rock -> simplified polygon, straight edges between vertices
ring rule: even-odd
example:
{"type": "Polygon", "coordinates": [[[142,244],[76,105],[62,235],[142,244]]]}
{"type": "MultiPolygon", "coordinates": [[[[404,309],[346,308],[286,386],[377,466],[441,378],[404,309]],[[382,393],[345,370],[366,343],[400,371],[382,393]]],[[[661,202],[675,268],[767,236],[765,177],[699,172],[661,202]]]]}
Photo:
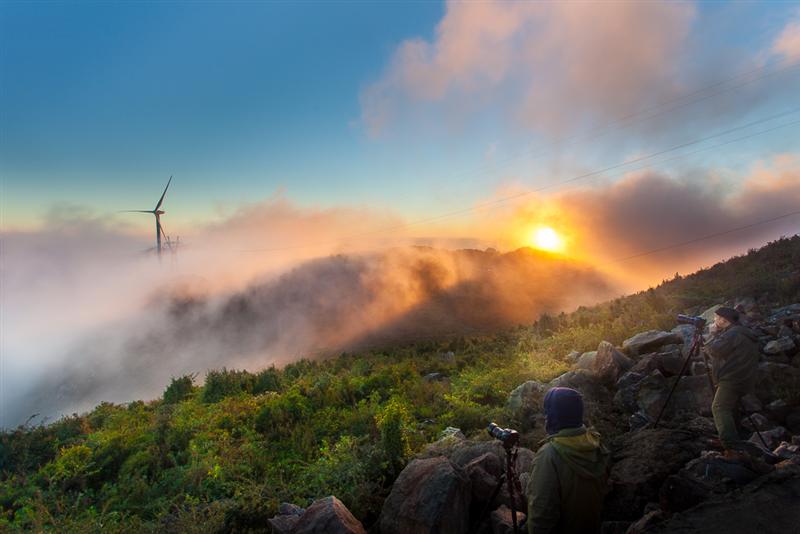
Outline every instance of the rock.
{"type": "Polygon", "coordinates": [[[800,435],[800,409],[794,409],[788,413],[785,419],[785,423],[788,430],[793,434],[800,435]]]}
{"type": "Polygon", "coordinates": [[[581,354],[576,363],[576,368],[591,371],[593,368],[597,355],[597,351],[591,351],[581,354]]]}
{"type": "Polygon", "coordinates": [[[509,395],[508,404],[511,414],[520,430],[526,431],[535,427],[535,415],[541,413],[542,402],[544,395],[547,390],[547,386],[537,381],[529,380],[514,389],[509,395]]]}
{"type": "Polygon", "coordinates": [[[776,355],[795,350],[795,343],[791,337],[785,336],[767,343],[763,350],[764,354],[776,355]]]}
{"type": "Polygon", "coordinates": [[[294,529],[305,511],[305,509],[293,504],[284,502],[279,505],[278,515],[268,520],[274,534],[290,534],[294,529]]]}
{"type": "Polygon", "coordinates": [[[606,384],[614,384],[622,374],[624,374],[633,364],[628,357],[620,352],[610,343],[606,341],[601,341],[598,347],[596,355],[591,370],[597,375],[600,380],[606,384]]]}
{"type": "Polygon", "coordinates": [[[800,446],[791,444],[785,441],[783,441],[773,452],[774,455],[783,460],[790,459],[790,460],[800,456],[800,446]]]}
{"type": "Polygon", "coordinates": [[[749,393],[741,398],[741,406],[744,411],[748,413],[753,413],[762,410],[763,406],[760,400],[753,393],[749,393]]]}
{"type": "Polygon", "coordinates": [[[291,534],[301,517],[292,515],[278,515],[268,519],[268,521],[274,534],[291,534]]]}
{"type": "Polygon", "coordinates": [[[650,525],[640,531],[645,534],[668,533],[730,534],[735,533],[784,534],[790,532],[797,532],[797,525],[800,525],[800,465],[789,465],[784,469],[777,470],[757,479],[738,491],[713,496],[703,503],[680,513],[674,514],[661,523],[650,525]]]}
{"type": "Polygon", "coordinates": [[[399,534],[419,532],[461,533],[467,531],[469,522],[471,490],[470,480],[462,469],[444,457],[417,459],[408,464],[396,480],[389,495],[384,503],[380,518],[380,533],[385,534],[399,534]]]}
{"type": "Polygon", "coordinates": [[[423,381],[430,383],[431,382],[439,382],[447,380],[447,376],[441,373],[435,372],[427,374],[423,377],[423,381]]]}
{"type": "Polygon", "coordinates": [[[503,473],[504,467],[499,458],[494,453],[485,453],[467,464],[464,469],[471,482],[471,503],[478,506],[482,509],[491,499],[499,479],[498,477],[503,473]]]}
{"type": "Polygon", "coordinates": [[[639,333],[623,342],[622,348],[629,355],[634,356],[653,351],[664,345],[671,344],[683,344],[684,340],[680,335],[672,332],[666,332],[654,330],[639,333]]]}
{"type": "Polygon", "coordinates": [[[703,362],[698,362],[696,361],[691,363],[691,374],[696,376],[699,375],[706,375],[708,371],[707,365],[703,362]]]}
{"type": "Polygon", "coordinates": [[[758,434],[754,432],[748,440],[750,442],[759,446],[763,446],[761,439],[763,439],[766,443],[766,448],[770,450],[770,451],[778,447],[781,442],[790,438],[788,433],[785,428],[780,426],[770,430],[760,431],[761,437],[758,434]]]}
{"type": "Polygon", "coordinates": [[[613,399],[614,405],[621,410],[630,413],[635,412],[638,408],[637,398],[641,381],[645,378],[644,374],[632,371],[629,371],[620,377],[616,384],[616,393],[613,399]]]}
{"type": "Polygon", "coordinates": [[[637,398],[638,407],[654,421],[664,407],[664,417],[673,417],[676,413],[684,411],[706,415],[711,414],[711,403],[713,399],[707,377],[702,375],[681,377],[671,399],[667,402],[669,391],[677,377],[667,379],[656,369],[640,383],[637,398]]]}
{"type": "MultiPolygon", "coordinates": [[[[491,528],[492,534],[514,534],[512,510],[508,507],[503,505],[490,514],[491,528]]],[[[520,525],[525,519],[526,515],[520,511],[516,511],[516,515],[517,525],[520,525]]]]}
{"type": "Polygon", "coordinates": [[[447,427],[439,434],[439,439],[442,440],[453,438],[460,440],[466,439],[464,435],[459,428],[453,427],[447,427]]]}
{"type": "Polygon", "coordinates": [[[453,351],[449,351],[440,355],[442,361],[446,363],[455,363],[455,354],[453,351]]]}
{"type": "Polygon", "coordinates": [[[565,358],[566,361],[574,364],[575,363],[577,362],[579,358],[582,354],[580,351],[571,351],[565,358]]]}
{"type": "Polygon", "coordinates": [[[606,498],[604,516],[606,520],[622,520],[633,521],[641,517],[646,503],[658,500],[659,490],[667,477],[683,468],[688,461],[698,456],[708,443],[716,434],[713,423],[704,418],[694,417],[678,424],[668,423],[672,426],[660,426],[656,428],[646,428],[634,433],[622,434],[612,445],[611,493],[606,498]]]}
{"type": "Polygon", "coordinates": [[[364,527],[349,511],[340,500],[333,495],[313,502],[302,515],[292,531],[293,534],[366,534],[364,527]]]}
{"type": "Polygon", "coordinates": [[[743,428],[753,433],[755,430],[764,431],[774,427],[774,426],[766,417],[759,413],[754,413],[747,417],[742,418],[740,425],[743,428]]]}
{"type": "Polygon", "coordinates": [[[649,528],[655,525],[662,523],[667,517],[663,511],[659,510],[652,510],[643,515],[642,517],[633,523],[631,525],[625,534],[640,534],[644,532],[649,528]]]}
{"type": "Polygon", "coordinates": [[[783,307],[772,310],[772,315],[771,319],[776,318],[781,318],[794,315],[800,313],[800,303],[797,303],[789,305],[783,307]]]}
{"type": "Polygon", "coordinates": [[[786,417],[791,410],[791,408],[784,399],[776,399],[765,406],[764,408],[767,414],[776,421],[784,422],[786,417]]]}
{"type": "Polygon", "coordinates": [[[767,403],[775,400],[775,393],[779,391],[796,391],[800,382],[800,369],[788,365],[770,362],[762,362],[758,364],[757,373],[757,381],[755,389],[755,393],[762,402],[767,403]]]}

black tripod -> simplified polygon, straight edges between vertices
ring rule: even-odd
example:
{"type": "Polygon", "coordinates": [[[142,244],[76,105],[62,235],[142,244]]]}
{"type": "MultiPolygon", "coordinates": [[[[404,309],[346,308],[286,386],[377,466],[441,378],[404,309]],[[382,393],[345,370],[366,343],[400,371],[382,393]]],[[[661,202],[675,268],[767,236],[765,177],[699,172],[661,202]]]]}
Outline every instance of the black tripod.
{"type": "Polygon", "coordinates": [[[519,479],[516,470],[516,464],[518,452],[518,440],[508,439],[502,442],[505,451],[506,461],[506,466],[505,470],[498,478],[497,484],[489,500],[486,504],[480,516],[482,518],[486,517],[489,508],[495,500],[502,488],[504,481],[507,485],[507,487],[511,500],[511,506],[513,530],[515,534],[519,534],[516,505],[517,503],[517,495],[521,496],[523,493],[519,479]]]}
{"type": "MultiPolygon", "coordinates": [[[[688,355],[675,382],[672,387],[652,427],[656,428],[662,417],[681,379],[684,375],[689,363],[698,353],[702,354],[703,359],[713,399],[716,392],[716,387],[714,383],[706,353],[703,349],[704,342],[702,334],[702,327],[698,328],[698,324],[694,324],[694,330],[692,344],[688,355]]],[[[748,418],[760,440],[766,449],[769,449],[766,443],[750,413],[746,413],[748,418]]]]}

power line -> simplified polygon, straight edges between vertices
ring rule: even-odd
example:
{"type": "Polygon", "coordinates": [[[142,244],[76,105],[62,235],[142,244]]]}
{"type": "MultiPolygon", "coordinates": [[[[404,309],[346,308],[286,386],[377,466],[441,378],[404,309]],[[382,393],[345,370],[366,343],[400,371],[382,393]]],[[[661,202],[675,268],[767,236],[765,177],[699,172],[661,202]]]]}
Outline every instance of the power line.
{"type": "MultiPolygon", "coordinates": [[[[800,112],[800,108],[795,108],[760,119],[707,136],[683,143],[642,156],[600,169],[578,175],[573,177],[531,190],[518,193],[466,208],[439,215],[381,229],[342,237],[335,241],[261,249],[247,249],[240,252],[273,252],[336,244],[352,239],[394,231],[425,223],[433,222],[511,201],[564,184],[571,183],[591,177],[599,175],[691,146],[780,118],[800,112]]],[[[795,121],[750,134],[690,153],[689,155],[702,151],[747,139],[799,123],[800,121],[795,121]]],[[[653,164],[640,166],[637,170],[650,166],[653,164]]],[[[682,155],[672,159],[687,156],[682,155]]]]}
{"type": "MultiPolygon", "coordinates": [[[[761,66],[741,74],[719,81],[686,94],[665,101],[639,111],[633,112],[579,134],[570,135],[555,139],[550,145],[556,144],[567,143],[563,146],[572,146],[578,141],[589,141],[602,137],[606,131],[618,126],[625,126],[625,122],[632,124],[649,120],[665,114],[746,86],[750,84],[800,67],[800,61],[789,63],[775,70],[762,75],[696,98],[691,97],[700,95],[710,89],[727,84],[783,62],[784,61],[775,61],[761,66]],[[656,112],[635,121],[630,120],[655,110],[656,112]],[[664,108],[673,103],[677,105],[664,108]]],[[[530,149],[509,157],[498,163],[502,167],[528,154],[535,158],[542,156],[552,151],[551,148],[543,148],[537,151],[530,149]]],[[[470,177],[476,176],[490,172],[485,165],[483,170],[472,172],[465,172],[455,176],[470,177]]],[[[463,183],[460,179],[456,184],[463,183]]]]}
{"type": "Polygon", "coordinates": [[[714,233],[708,234],[685,241],[645,251],[613,260],[601,265],[602,266],[614,264],[673,249],[709,239],[726,235],[758,226],[790,217],[796,215],[800,215],[800,210],[787,213],[758,221],[745,225],[714,233]]]}

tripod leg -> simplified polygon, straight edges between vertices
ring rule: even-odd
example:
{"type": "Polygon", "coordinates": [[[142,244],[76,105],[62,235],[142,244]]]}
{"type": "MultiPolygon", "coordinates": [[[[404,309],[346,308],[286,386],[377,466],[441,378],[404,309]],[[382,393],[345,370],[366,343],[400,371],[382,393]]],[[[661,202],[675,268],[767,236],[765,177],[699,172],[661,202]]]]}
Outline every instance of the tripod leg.
{"type": "Polygon", "coordinates": [[[654,423],[653,428],[657,428],[658,425],[677,387],[687,368],[689,363],[697,353],[699,349],[701,336],[696,332],[694,341],[689,353],[685,360],[676,380],[671,389],[654,423]]]}
{"type": "Polygon", "coordinates": [[[506,477],[507,485],[511,501],[511,506],[513,530],[514,534],[518,534],[518,527],[516,511],[516,502],[514,488],[515,490],[514,477],[514,469],[512,463],[515,455],[507,448],[506,451],[506,477]]]}

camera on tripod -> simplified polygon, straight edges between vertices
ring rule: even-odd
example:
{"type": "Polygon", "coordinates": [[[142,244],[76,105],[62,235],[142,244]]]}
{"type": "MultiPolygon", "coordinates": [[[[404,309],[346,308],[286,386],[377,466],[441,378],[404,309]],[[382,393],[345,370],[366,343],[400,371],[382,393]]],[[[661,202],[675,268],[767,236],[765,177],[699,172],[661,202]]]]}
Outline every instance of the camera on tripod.
{"type": "Polygon", "coordinates": [[[708,321],[702,317],[679,314],[677,317],[677,323],[691,325],[698,329],[703,329],[708,321]]]}
{"type": "Polygon", "coordinates": [[[504,447],[509,448],[516,446],[519,442],[519,434],[516,430],[508,428],[503,429],[493,422],[488,425],[487,430],[489,435],[500,441],[504,447]]]}

